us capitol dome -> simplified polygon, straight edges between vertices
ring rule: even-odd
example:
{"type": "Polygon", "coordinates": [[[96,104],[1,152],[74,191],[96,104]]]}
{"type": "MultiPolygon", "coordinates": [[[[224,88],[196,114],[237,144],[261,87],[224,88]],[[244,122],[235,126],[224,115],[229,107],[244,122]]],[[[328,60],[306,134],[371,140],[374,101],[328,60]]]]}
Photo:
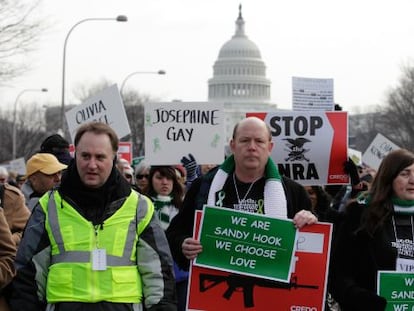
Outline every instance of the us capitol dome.
{"type": "Polygon", "coordinates": [[[271,92],[271,82],[266,76],[266,65],[262,59],[260,51],[256,44],[248,38],[245,32],[245,24],[242,14],[242,8],[239,4],[239,13],[236,23],[236,30],[231,39],[224,43],[219,52],[218,57],[213,66],[213,77],[208,80],[208,98],[209,102],[223,102],[226,118],[226,132],[229,140],[234,125],[245,116],[245,112],[250,112],[259,111],[263,112],[276,109],[276,105],[270,102],[271,92]]]}

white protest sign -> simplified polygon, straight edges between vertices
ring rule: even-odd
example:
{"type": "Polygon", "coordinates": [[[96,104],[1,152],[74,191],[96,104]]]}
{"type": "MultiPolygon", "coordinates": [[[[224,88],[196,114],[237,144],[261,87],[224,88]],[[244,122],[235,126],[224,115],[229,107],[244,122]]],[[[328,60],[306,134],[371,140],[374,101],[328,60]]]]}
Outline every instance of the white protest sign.
{"type": "Polygon", "coordinates": [[[10,161],[9,166],[9,170],[17,172],[18,174],[25,175],[26,173],[26,166],[25,161],[23,157],[22,157],[10,161]]]}
{"type": "Polygon", "coordinates": [[[266,122],[269,126],[271,130],[272,140],[274,144],[271,154],[272,159],[277,165],[280,173],[304,185],[349,184],[349,176],[344,172],[343,165],[347,159],[348,139],[348,117],[347,112],[331,111],[332,112],[316,111],[276,111],[278,112],[260,113],[248,113],[247,116],[257,116],[266,122]]]}
{"type": "Polygon", "coordinates": [[[382,134],[378,133],[374,139],[363,154],[362,157],[362,161],[369,166],[377,170],[383,158],[390,152],[394,150],[402,149],[384,136],[382,134]]]}
{"type": "Polygon", "coordinates": [[[297,242],[296,249],[297,252],[318,253],[323,253],[324,239],[324,235],[320,233],[302,232],[298,232],[297,242]]]}
{"type": "Polygon", "coordinates": [[[349,148],[348,149],[348,155],[355,164],[356,165],[362,165],[362,152],[355,149],[349,148]]]}
{"type": "Polygon", "coordinates": [[[191,153],[199,164],[218,164],[222,162],[224,158],[224,125],[225,121],[222,103],[199,102],[163,102],[159,103],[147,103],[145,107],[145,158],[149,161],[151,165],[171,165],[180,164],[182,157],[191,153]]]}
{"type": "Polygon", "coordinates": [[[112,127],[118,136],[120,138],[121,138],[131,133],[131,132],[126,114],[125,109],[116,84],[105,89],[99,93],[87,99],[81,104],[66,112],[66,118],[70,135],[73,142],[78,127],[82,124],[93,121],[106,123],[112,127]]]}
{"type": "Polygon", "coordinates": [[[304,78],[302,77],[292,77],[292,106],[293,110],[298,111],[308,111],[313,110],[332,111],[334,110],[333,89],[333,79],[304,78]]]}

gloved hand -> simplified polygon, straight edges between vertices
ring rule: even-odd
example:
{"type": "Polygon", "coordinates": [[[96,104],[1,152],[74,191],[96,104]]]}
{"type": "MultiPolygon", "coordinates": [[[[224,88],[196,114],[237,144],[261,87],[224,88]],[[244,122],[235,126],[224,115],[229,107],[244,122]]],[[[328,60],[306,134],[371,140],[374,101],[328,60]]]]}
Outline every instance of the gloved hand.
{"type": "Polygon", "coordinates": [[[187,181],[191,181],[190,182],[196,179],[197,177],[197,163],[193,155],[191,153],[187,155],[189,156],[188,157],[184,156],[182,157],[181,162],[185,168],[187,173],[187,181]]]}
{"type": "Polygon", "coordinates": [[[360,183],[360,181],[357,167],[350,157],[349,157],[347,161],[345,162],[344,163],[344,172],[346,173],[350,176],[351,182],[352,185],[356,185],[360,183]]]}

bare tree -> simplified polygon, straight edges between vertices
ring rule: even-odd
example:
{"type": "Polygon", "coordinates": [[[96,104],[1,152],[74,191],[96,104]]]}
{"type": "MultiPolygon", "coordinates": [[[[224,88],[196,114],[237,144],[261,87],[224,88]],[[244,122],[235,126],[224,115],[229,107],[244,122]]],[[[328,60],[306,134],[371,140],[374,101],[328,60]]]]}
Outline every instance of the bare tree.
{"type": "Polygon", "coordinates": [[[114,83],[111,82],[105,79],[101,79],[101,80],[91,85],[88,85],[80,83],[77,84],[73,91],[74,97],[81,103],[90,97],[91,97],[102,91],[107,88],[114,84],[114,83]]]}
{"type": "Polygon", "coordinates": [[[350,116],[350,136],[353,147],[364,152],[369,145],[378,133],[383,135],[399,146],[410,150],[414,150],[414,127],[411,125],[414,118],[414,67],[407,64],[402,66],[402,72],[397,86],[389,90],[385,105],[378,105],[373,113],[369,113],[350,116]]]}
{"type": "Polygon", "coordinates": [[[20,110],[18,119],[17,138],[16,145],[17,155],[23,156],[28,159],[32,154],[40,150],[40,145],[46,136],[45,125],[45,113],[44,108],[40,107],[40,105],[33,105],[26,108],[20,110]]]}
{"type": "MultiPolygon", "coordinates": [[[[25,159],[29,158],[32,154],[39,150],[41,142],[45,137],[45,132],[44,109],[33,103],[32,105],[26,105],[20,109],[17,115],[16,122],[17,137],[16,142],[16,153],[17,157],[24,157],[25,159]]],[[[13,122],[8,120],[13,120],[12,111],[6,111],[4,112],[0,112],[0,136],[1,145],[0,152],[0,162],[8,161],[12,159],[12,134],[13,122]]]]}
{"type": "Polygon", "coordinates": [[[369,145],[378,133],[379,132],[384,134],[381,128],[382,121],[381,112],[376,113],[368,113],[353,115],[349,116],[349,139],[350,147],[363,152],[367,149],[369,145]]]}
{"type": "Polygon", "coordinates": [[[145,123],[144,110],[145,104],[146,104],[154,100],[149,97],[145,95],[141,95],[137,92],[133,91],[128,91],[123,94],[123,98],[125,106],[127,113],[128,120],[131,130],[131,135],[130,140],[133,146],[133,156],[143,156],[145,153],[145,132],[144,121],[145,123]]]}
{"type": "Polygon", "coordinates": [[[12,126],[11,118],[8,118],[7,115],[8,113],[2,110],[0,113],[0,140],[1,144],[0,153],[0,163],[4,162],[11,159],[12,155],[12,126]]]}
{"type": "Polygon", "coordinates": [[[397,86],[389,92],[387,99],[387,105],[385,106],[382,121],[384,126],[382,126],[383,132],[386,136],[400,146],[414,151],[414,128],[412,122],[414,119],[414,67],[408,66],[407,65],[403,67],[401,77],[397,86]]]}
{"type": "Polygon", "coordinates": [[[43,28],[43,22],[32,19],[33,14],[40,2],[40,0],[29,2],[21,0],[0,0],[0,83],[11,79],[21,74],[29,67],[17,57],[33,50],[43,28]]]}

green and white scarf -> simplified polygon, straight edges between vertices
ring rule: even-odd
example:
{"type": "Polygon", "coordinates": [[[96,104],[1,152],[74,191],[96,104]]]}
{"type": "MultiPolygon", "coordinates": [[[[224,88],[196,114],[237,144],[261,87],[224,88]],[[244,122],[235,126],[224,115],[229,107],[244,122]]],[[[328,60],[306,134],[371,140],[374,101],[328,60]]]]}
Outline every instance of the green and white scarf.
{"type": "MultiPolygon", "coordinates": [[[[265,214],[270,217],[287,218],[287,203],[282,183],[281,182],[281,177],[277,168],[273,161],[269,158],[265,168],[265,178],[266,178],[264,190],[264,206],[265,214]]],[[[216,193],[222,189],[230,173],[234,171],[235,167],[234,156],[230,155],[220,166],[212,181],[212,183],[209,191],[207,205],[214,206],[216,205],[215,198],[216,193]]]]}
{"type": "MultiPolygon", "coordinates": [[[[394,196],[391,199],[391,200],[393,204],[394,212],[397,214],[414,215],[414,200],[406,200],[400,199],[394,196]]],[[[371,196],[370,194],[365,192],[366,193],[361,193],[357,198],[357,203],[368,205],[371,201],[371,196]]]]}
{"type": "Polygon", "coordinates": [[[394,212],[398,214],[413,215],[414,215],[414,201],[412,200],[404,200],[393,197],[392,200],[394,207],[394,212]]]}

